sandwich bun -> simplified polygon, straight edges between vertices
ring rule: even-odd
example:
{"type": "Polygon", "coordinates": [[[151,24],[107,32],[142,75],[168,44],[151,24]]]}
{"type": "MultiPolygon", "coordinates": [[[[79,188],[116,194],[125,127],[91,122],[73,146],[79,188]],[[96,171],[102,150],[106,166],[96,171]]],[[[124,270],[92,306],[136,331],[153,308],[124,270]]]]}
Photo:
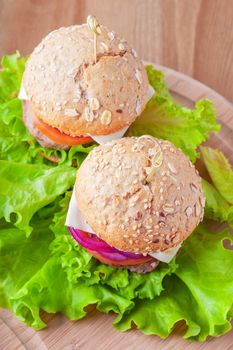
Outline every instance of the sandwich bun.
{"type": "Polygon", "coordinates": [[[146,135],[141,137],[133,137],[116,140],[95,148],[84,161],[78,171],[75,186],[75,193],[77,202],[84,219],[96,235],[112,246],[123,251],[135,253],[151,253],[168,249],[176,246],[188,237],[203,218],[205,200],[203,195],[200,176],[194,166],[185,155],[170,142],[156,139],[146,135]]]}
{"type": "Polygon", "coordinates": [[[112,134],[130,125],[143,110],[148,100],[149,85],[146,71],[141,61],[125,40],[121,39],[118,35],[101,25],[101,34],[96,36],[97,46],[96,61],[94,53],[94,34],[87,24],[60,28],[50,33],[42,41],[33,51],[27,63],[23,78],[23,85],[33,110],[37,117],[49,125],[70,136],[105,135],[112,134]]]}

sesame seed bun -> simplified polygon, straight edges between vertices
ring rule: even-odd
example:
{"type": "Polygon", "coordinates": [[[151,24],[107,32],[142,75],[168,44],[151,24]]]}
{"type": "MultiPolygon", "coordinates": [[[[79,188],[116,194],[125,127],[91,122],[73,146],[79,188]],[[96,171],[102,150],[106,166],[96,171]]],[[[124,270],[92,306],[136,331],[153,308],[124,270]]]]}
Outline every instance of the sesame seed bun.
{"type": "Polygon", "coordinates": [[[86,24],[60,28],[50,33],[35,49],[28,60],[23,78],[23,85],[35,114],[46,123],[71,136],[88,135],[106,135],[114,133],[132,123],[144,108],[148,98],[149,83],[145,69],[134,50],[131,49],[127,42],[105,27],[101,26],[101,34],[97,36],[97,58],[95,63],[94,50],[94,33],[93,33],[86,24]]]}
{"type": "Polygon", "coordinates": [[[203,195],[201,185],[201,179],[193,165],[183,153],[168,141],[154,139],[150,136],[144,136],[140,138],[133,137],[121,139],[95,148],[84,161],[78,171],[75,186],[75,193],[78,204],[84,218],[96,234],[110,245],[124,251],[138,253],[147,253],[165,250],[179,244],[189,236],[202,219],[205,201],[203,195]]]}

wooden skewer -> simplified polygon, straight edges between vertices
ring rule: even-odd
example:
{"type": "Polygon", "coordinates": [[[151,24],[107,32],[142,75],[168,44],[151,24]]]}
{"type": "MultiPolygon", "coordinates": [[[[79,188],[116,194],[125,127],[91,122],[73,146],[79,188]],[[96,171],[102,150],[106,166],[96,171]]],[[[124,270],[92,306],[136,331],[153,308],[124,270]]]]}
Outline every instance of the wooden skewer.
{"type": "Polygon", "coordinates": [[[87,18],[87,24],[91,31],[92,30],[94,34],[94,61],[96,64],[97,58],[97,35],[100,35],[102,33],[101,30],[100,25],[95,16],[91,15],[90,14],[87,18]]]}
{"type": "Polygon", "coordinates": [[[149,174],[148,174],[146,178],[146,182],[148,183],[152,180],[154,175],[157,168],[161,167],[161,166],[163,162],[163,152],[161,147],[157,140],[152,137],[153,136],[148,135],[144,135],[138,138],[139,143],[142,139],[151,139],[154,144],[156,148],[156,151],[154,157],[151,159],[145,155],[144,155],[147,159],[151,161],[151,169],[149,174]]]}

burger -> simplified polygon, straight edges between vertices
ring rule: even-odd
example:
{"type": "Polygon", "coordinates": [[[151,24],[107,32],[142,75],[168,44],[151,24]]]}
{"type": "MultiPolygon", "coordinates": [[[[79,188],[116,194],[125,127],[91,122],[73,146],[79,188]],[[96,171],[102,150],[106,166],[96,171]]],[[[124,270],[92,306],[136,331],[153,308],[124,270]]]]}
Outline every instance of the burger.
{"type": "Polygon", "coordinates": [[[58,149],[67,149],[73,145],[89,143],[94,140],[100,144],[123,136],[127,129],[144,108],[149,98],[149,84],[145,68],[135,52],[124,39],[120,38],[117,34],[104,26],[100,26],[93,16],[90,16],[86,24],[63,27],[50,33],[42,41],[34,50],[28,60],[23,77],[19,98],[23,99],[23,116],[24,122],[29,131],[43,147],[58,149]]]}
{"type": "Polygon", "coordinates": [[[183,241],[192,233],[203,217],[205,200],[203,195],[200,176],[194,166],[184,154],[169,141],[161,140],[146,135],[141,137],[127,137],[109,142],[93,149],[84,161],[78,171],[73,193],[71,199],[67,216],[66,223],[75,240],[101,262],[121,268],[125,268],[141,273],[146,273],[156,268],[160,261],[167,263],[174,257],[180,248],[183,241]]]}

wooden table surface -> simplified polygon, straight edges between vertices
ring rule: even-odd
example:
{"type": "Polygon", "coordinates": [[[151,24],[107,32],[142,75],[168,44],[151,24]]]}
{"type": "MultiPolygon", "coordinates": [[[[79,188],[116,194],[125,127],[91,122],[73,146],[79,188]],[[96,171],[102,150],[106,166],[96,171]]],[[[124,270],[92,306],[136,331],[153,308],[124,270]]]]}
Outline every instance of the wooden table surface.
{"type": "Polygon", "coordinates": [[[138,52],[143,59],[175,69],[193,77],[208,85],[233,102],[233,0],[0,0],[0,55],[13,52],[17,49],[23,54],[29,54],[35,45],[48,33],[55,28],[84,22],[89,13],[96,15],[100,22],[115,30],[127,39],[138,52]]]}

